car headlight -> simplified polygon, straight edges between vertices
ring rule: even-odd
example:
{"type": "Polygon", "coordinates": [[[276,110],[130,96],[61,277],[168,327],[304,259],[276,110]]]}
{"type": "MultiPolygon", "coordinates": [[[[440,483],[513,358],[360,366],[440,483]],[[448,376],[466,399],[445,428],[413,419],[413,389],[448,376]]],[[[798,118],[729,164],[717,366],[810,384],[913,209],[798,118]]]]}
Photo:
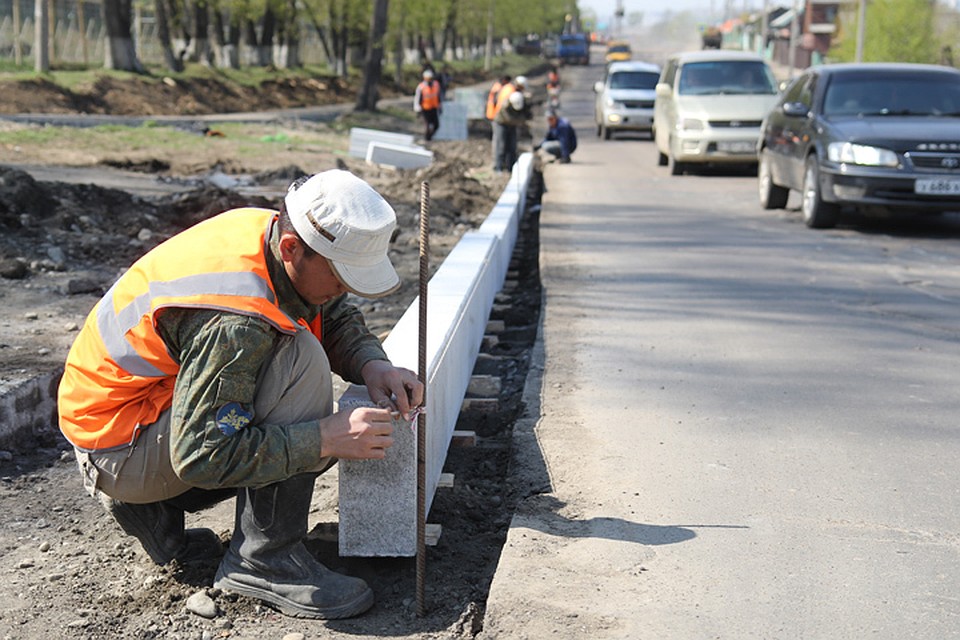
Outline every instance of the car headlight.
{"type": "Polygon", "coordinates": [[[835,142],[828,145],[828,157],[832,162],[872,166],[896,167],[899,163],[896,153],[888,149],[864,145],[855,144],[848,142],[835,142]]]}
{"type": "Polygon", "coordinates": [[[689,130],[687,131],[702,130],[705,128],[705,124],[702,120],[694,118],[684,118],[679,121],[678,128],[680,130],[689,130]]]}

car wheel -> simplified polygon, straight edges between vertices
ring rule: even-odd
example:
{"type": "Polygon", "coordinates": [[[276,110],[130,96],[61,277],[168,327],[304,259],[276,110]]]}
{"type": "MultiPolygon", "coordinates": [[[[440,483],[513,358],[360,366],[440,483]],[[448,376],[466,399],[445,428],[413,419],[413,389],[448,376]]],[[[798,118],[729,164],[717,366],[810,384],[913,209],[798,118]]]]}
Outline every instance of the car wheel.
{"type": "Polygon", "coordinates": [[[677,176],[683,174],[686,168],[686,163],[678,162],[675,158],[671,158],[671,175],[677,176]]]}
{"type": "Polygon", "coordinates": [[[790,190],[773,182],[768,160],[762,153],[758,168],[758,182],[759,198],[761,206],[765,209],[784,209],[787,203],[790,190]]]}
{"type": "Polygon", "coordinates": [[[801,209],[804,222],[808,228],[829,228],[836,226],[838,214],[838,208],[835,204],[823,201],[819,181],[819,165],[815,155],[810,155],[807,160],[804,178],[801,209]]]}
{"type": "Polygon", "coordinates": [[[669,159],[667,155],[661,152],[658,152],[658,166],[667,166],[669,162],[669,159]]]}
{"type": "Polygon", "coordinates": [[[602,134],[603,128],[601,124],[597,122],[596,129],[596,134],[599,138],[602,134]]]}
{"type": "Polygon", "coordinates": [[[606,140],[610,140],[612,135],[612,130],[608,127],[604,127],[603,132],[603,139],[606,140]]]}

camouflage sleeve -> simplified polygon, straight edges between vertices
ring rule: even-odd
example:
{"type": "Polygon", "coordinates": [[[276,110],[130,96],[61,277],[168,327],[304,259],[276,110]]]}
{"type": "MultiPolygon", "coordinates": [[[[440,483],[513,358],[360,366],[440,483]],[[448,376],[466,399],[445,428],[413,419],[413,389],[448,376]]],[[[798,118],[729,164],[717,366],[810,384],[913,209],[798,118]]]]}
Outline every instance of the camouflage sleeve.
{"type": "Polygon", "coordinates": [[[364,364],[372,360],[389,360],[380,342],[368,329],[361,313],[355,306],[347,302],[344,294],[323,306],[323,338],[322,343],[330,361],[332,370],[349,382],[363,384],[360,372],[364,364]]]}
{"type": "Polygon", "coordinates": [[[259,424],[252,412],[259,370],[272,351],[278,333],[265,322],[240,315],[203,310],[167,310],[160,320],[161,335],[182,366],[175,383],[171,420],[171,461],[174,469],[185,483],[202,488],[267,485],[315,467],[320,459],[321,441],[318,421],[286,425],[259,424]]]}

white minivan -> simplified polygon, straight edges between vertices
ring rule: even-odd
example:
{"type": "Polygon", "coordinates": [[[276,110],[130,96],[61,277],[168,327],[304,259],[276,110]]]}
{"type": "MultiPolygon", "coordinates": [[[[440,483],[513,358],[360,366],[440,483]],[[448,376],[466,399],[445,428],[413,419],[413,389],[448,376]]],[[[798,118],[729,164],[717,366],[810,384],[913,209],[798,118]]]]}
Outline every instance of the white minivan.
{"type": "Polygon", "coordinates": [[[608,141],[612,134],[619,131],[633,131],[650,132],[652,128],[656,85],[660,75],[660,67],[654,64],[637,61],[616,61],[608,64],[603,80],[595,83],[595,119],[597,135],[608,141]]]}
{"type": "Polygon", "coordinates": [[[661,167],[670,164],[672,175],[680,175],[693,164],[757,164],[757,144],[763,119],[776,103],[778,95],[778,85],[771,68],[759,55],[747,52],[723,50],[706,50],[681,53],[671,56],[663,68],[656,89],[654,116],[654,137],[661,167]]]}

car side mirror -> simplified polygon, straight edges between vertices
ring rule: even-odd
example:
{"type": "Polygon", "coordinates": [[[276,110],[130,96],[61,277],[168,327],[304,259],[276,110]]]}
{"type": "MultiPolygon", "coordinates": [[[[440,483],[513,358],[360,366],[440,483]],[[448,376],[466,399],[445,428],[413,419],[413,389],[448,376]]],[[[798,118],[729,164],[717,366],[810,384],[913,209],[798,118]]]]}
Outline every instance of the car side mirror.
{"type": "Polygon", "coordinates": [[[658,83],[655,88],[656,96],[661,97],[669,97],[671,93],[671,86],[666,83],[658,83]]]}
{"type": "Polygon", "coordinates": [[[601,81],[597,81],[594,86],[594,92],[596,93],[600,93],[602,92],[604,87],[604,83],[601,81]]]}
{"type": "Polygon", "coordinates": [[[806,117],[809,112],[807,105],[801,102],[787,102],[782,105],[782,111],[786,116],[793,117],[806,117]]]}

